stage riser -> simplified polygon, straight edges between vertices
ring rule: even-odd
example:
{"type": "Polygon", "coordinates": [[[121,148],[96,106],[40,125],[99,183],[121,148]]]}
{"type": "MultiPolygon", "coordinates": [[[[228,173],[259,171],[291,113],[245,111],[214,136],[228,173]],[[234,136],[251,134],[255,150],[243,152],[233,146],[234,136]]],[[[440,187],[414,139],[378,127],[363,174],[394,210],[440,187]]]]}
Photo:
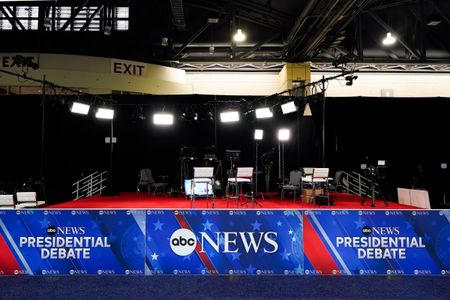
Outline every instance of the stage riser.
{"type": "Polygon", "coordinates": [[[15,210],[0,210],[0,275],[169,275],[290,275],[295,276],[332,275],[450,275],[450,210],[444,210],[15,210]]]}

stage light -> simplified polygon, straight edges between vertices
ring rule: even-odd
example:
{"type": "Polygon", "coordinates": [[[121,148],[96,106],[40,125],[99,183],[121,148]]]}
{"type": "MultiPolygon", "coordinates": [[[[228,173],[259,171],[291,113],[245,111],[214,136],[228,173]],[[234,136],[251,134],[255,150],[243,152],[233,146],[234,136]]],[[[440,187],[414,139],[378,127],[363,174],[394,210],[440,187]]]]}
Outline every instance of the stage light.
{"type": "Polygon", "coordinates": [[[71,112],[74,113],[86,115],[88,114],[90,107],[90,105],[85,104],[78,102],[73,102],[72,106],[71,107],[71,112]]]}
{"type": "Polygon", "coordinates": [[[346,84],[348,86],[352,86],[353,84],[353,80],[355,80],[359,77],[358,76],[348,75],[349,76],[345,76],[346,84]]]}
{"type": "Polygon", "coordinates": [[[224,123],[236,122],[239,121],[239,112],[237,111],[226,111],[228,112],[223,112],[220,114],[221,122],[224,123]]]}
{"type": "Polygon", "coordinates": [[[281,141],[288,141],[290,137],[290,130],[288,129],[279,129],[278,134],[278,140],[281,141]]]}
{"type": "Polygon", "coordinates": [[[281,107],[283,114],[288,114],[297,111],[297,108],[294,101],[291,101],[281,105],[281,107]]]}
{"type": "Polygon", "coordinates": [[[312,113],[309,103],[306,103],[305,108],[303,114],[303,116],[312,116],[312,113]]]}
{"type": "Polygon", "coordinates": [[[260,119],[261,118],[269,118],[273,117],[273,112],[267,107],[263,107],[265,108],[260,108],[255,110],[256,116],[256,118],[260,119]]]}
{"type": "Polygon", "coordinates": [[[254,139],[257,140],[261,140],[263,139],[263,135],[264,131],[260,129],[255,129],[254,134],[254,139]]]}
{"type": "Polygon", "coordinates": [[[158,125],[172,125],[174,121],[174,117],[173,114],[167,113],[157,113],[153,115],[153,124],[158,125]]]}
{"type": "Polygon", "coordinates": [[[98,108],[98,109],[95,116],[100,119],[113,119],[114,117],[114,110],[105,108],[98,108]]]}
{"type": "Polygon", "coordinates": [[[105,25],[104,30],[104,35],[109,36],[111,36],[112,32],[112,26],[108,24],[109,25],[105,25]]]}
{"type": "Polygon", "coordinates": [[[195,113],[194,116],[194,120],[198,120],[198,113],[195,113]]]}
{"type": "Polygon", "coordinates": [[[386,36],[383,40],[383,42],[382,40],[383,45],[388,46],[392,45],[396,42],[396,38],[393,36],[392,36],[391,32],[387,32],[386,36]]]}
{"type": "Polygon", "coordinates": [[[242,42],[246,40],[246,34],[241,30],[243,29],[237,29],[236,33],[234,34],[233,38],[235,42],[242,42]]]}

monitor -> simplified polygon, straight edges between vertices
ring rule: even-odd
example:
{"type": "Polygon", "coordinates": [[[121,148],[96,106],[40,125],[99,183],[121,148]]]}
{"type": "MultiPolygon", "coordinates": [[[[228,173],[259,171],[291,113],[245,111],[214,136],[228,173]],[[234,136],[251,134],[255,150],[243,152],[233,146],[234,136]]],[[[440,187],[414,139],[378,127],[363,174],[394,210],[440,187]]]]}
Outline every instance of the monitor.
{"type": "MultiPolygon", "coordinates": [[[[211,196],[213,195],[213,187],[211,183],[196,183],[194,189],[194,194],[197,196],[206,196],[207,194],[207,190],[208,190],[208,195],[211,196]],[[207,189],[207,185],[208,185],[208,189],[207,189]]],[[[186,197],[191,196],[191,179],[185,179],[184,182],[184,187],[185,195],[186,197]]]]}

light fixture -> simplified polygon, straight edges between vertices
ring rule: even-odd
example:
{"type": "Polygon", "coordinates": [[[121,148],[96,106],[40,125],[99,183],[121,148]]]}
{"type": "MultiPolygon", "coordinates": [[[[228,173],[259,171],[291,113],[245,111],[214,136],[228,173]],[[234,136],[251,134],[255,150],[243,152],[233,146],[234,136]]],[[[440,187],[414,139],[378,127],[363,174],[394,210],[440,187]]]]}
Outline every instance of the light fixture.
{"type": "Polygon", "coordinates": [[[86,115],[88,114],[90,107],[91,106],[83,103],[77,102],[73,102],[72,106],[71,107],[71,112],[74,113],[86,115]]]}
{"type": "Polygon", "coordinates": [[[209,54],[212,55],[213,55],[215,51],[215,47],[214,46],[210,46],[209,49],[209,54]]]}
{"type": "Polygon", "coordinates": [[[387,32],[386,36],[383,40],[383,42],[382,40],[383,45],[388,46],[392,45],[396,42],[396,38],[393,36],[392,36],[391,32],[387,32]]]}
{"type": "Polygon", "coordinates": [[[114,111],[113,109],[103,108],[98,108],[98,109],[95,116],[100,119],[113,119],[114,117],[114,111]]]}
{"type": "Polygon", "coordinates": [[[297,106],[296,106],[294,101],[291,101],[281,105],[282,113],[284,114],[288,114],[297,111],[297,106]]]}
{"type": "Polygon", "coordinates": [[[109,36],[111,36],[112,32],[112,26],[110,25],[105,25],[104,30],[104,35],[109,36]]]}
{"type": "Polygon", "coordinates": [[[161,42],[161,46],[166,47],[167,47],[169,43],[167,42],[169,41],[167,37],[162,37],[161,42]]]}
{"type": "Polygon", "coordinates": [[[228,112],[223,112],[220,114],[221,122],[224,123],[236,122],[239,121],[239,112],[237,111],[226,111],[228,112]]]}
{"type": "Polygon", "coordinates": [[[198,120],[198,113],[195,113],[194,116],[194,120],[198,120]]]}
{"type": "Polygon", "coordinates": [[[236,42],[242,42],[246,40],[246,34],[241,30],[243,29],[237,29],[236,33],[234,34],[233,39],[236,42]]]}
{"type": "Polygon", "coordinates": [[[278,134],[278,140],[281,141],[288,141],[290,137],[290,130],[288,129],[279,129],[278,134]]]}
{"type": "Polygon", "coordinates": [[[174,117],[173,114],[167,113],[157,113],[153,115],[153,124],[158,125],[172,125],[174,121],[174,117]]]}
{"type": "Polygon", "coordinates": [[[443,19],[440,15],[434,14],[432,15],[431,15],[427,18],[426,23],[427,26],[436,26],[442,23],[443,19]]]}
{"type": "Polygon", "coordinates": [[[346,85],[348,86],[352,86],[353,84],[353,80],[355,80],[359,77],[358,76],[350,75],[346,76],[345,75],[346,85]]]}
{"type": "Polygon", "coordinates": [[[309,103],[306,103],[305,108],[303,114],[303,116],[312,116],[312,113],[309,103]]]}
{"type": "Polygon", "coordinates": [[[256,118],[260,119],[263,118],[269,118],[273,117],[273,112],[268,107],[264,107],[255,110],[256,118]]]}
{"type": "Polygon", "coordinates": [[[261,140],[263,139],[263,135],[264,131],[261,129],[255,129],[254,134],[254,139],[257,140],[261,140]]]}

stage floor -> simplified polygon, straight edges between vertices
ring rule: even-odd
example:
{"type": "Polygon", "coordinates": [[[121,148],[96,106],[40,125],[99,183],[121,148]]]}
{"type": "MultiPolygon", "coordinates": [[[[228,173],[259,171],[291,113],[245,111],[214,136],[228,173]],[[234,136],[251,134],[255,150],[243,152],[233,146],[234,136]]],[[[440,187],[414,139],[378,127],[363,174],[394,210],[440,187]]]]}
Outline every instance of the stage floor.
{"type": "MultiPolygon", "coordinates": [[[[315,206],[311,203],[303,202],[298,197],[294,203],[293,197],[282,199],[275,193],[267,193],[264,199],[257,199],[258,205],[252,206],[252,203],[243,204],[244,200],[240,200],[237,206],[235,199],[227,200],[221,197],[215,199],[215,204],[214,209],[318,209],[421,209],[413,206],[402,205],[395,202],[389,202],[387,207],[382,200],[376,200],[374,208],[371,205],[371,200],[367,199],[363,205],[360,202],[362,197],[341,193],[334,193],[330,195],[335,205],[329,206],[325,205],[315,206]]],[[[123,192],[116,196],[95,196],[71,201],[49,206],[46,208],[59,209],[124,209],[128,208],[137,209],[191,209],[191,200],[183,197],[175,197],[167,195],[149,195],[145,193],[136,194],[135,192],[123,192]]],[[[202,198],[203,199],[196,199],[194,208],[199,209],[212,209],[212,202],[202,198]]]]}

